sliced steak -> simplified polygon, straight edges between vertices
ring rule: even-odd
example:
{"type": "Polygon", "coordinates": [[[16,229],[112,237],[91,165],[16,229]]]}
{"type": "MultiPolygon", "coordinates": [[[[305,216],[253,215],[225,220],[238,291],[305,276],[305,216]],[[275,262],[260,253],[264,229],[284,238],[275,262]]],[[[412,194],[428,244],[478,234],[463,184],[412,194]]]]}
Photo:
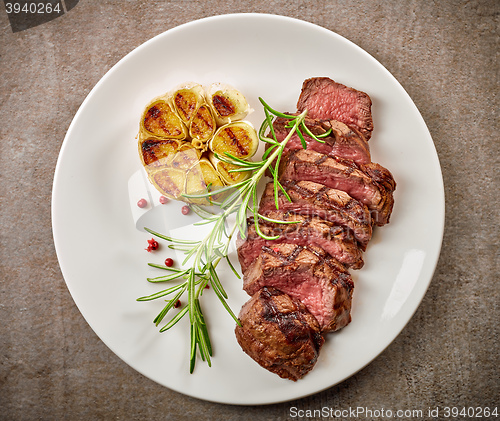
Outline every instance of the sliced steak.
{"type": "MultiPolygon", "coordinates": [[[[371,158],[368,143],[362,134],[354,129],[339,121],[334,120],[322,122],[314,119],[306,118],[305,123],[308,129],[316,136],[321,135],[332,129],[332,134],[321,139],[324,143],[317,141],[311,137],[304,134],[304,139],[308,149],[330,156],[336,156],[353,161],[360,164],[366,164],[371,162],[371,158]]],[[[273,124],[274,131],[277,141],[282,142],[290,132],[290,128],[285,127],[289,120],[285,118],[276,118],[273,124]]],[[[294,133],[286,144],[284,153],[289,150],[304,149],[298,134],[294,133]]]]}
{"type": "Polygon", "coordinates": [[[338,120],[359,131],[363,134],[367,141],[370,139],[373,128],[373,123],[371,111],[371,107],[372,103],[370,97],[365,93],[336,82],[329,78],[325,77],[309,78],[304,81],[297,105],[298,112],[301,112],[307,109],[309,117],[320,120],[338,120]]]}
{"type": "MultiPolygon", "coordinates": [[[[306,181],[283,180],[282,185],[291,200],[291,202],[280,190],[278,196],[279,210],[283,212],[293,212],[300,215],[317,217],[345,228],[352,232],[354,238],[358,241],[360,248],[364,251],[372,235],[372,226],[370,213],[367,207],[344,192],[339,190],[327,187],[322,184],[306,181]]],[[[274,195],[273,182],[267,184],[259,206],[259,214],[266,216],[276,210],[274,195]]]]}
{"type": "Polygon", "coordinates": [[[305,180],[323,184],[326,186],[346,192],[348,195],[366,205],[370,211],[373,222],[379,226],[388,224],[394,203],[393,194],[396,186],[393,178],[389,171],[377,164],[356,165],[351,161],[334,158],[309,150],[297,150],[289,153],[280,165],[280,177],[284,180],[305,180]]]}
{"type": "Polygon", "coordinates": [[[319,324],[302,303],[277,289],[264,287],[256,292],[248,302],[244,304],[239,315],[240,326],[236,327],[235,332],[237,340],[243,351],[256,361],[259,365],[283,378],[295,381],[301,378],[314,367],[324,340],[320,332],[319,324]]]}
{"type": "Polygon", "coordinates": [[[276,288],[303,303],[309,311],[319,322],[322,332],[335,331],[347,325],[351,319],[350,313],[352,296],[354,285],[350,275],[343,265],[339,263],[320,248],[299,246],[294,244],[282,243],[269,248],[265,246],[261,250],[258,259],[251,264],[243,277],[243,288],[249,295],[253,295],[260,289],[266,286],[276,288]]]}
{"type": "Polygon", "coordinates": [[[320,247],[345,266],[354,269],[360,269],[363,265],[362,253],[350,230],[318,217],[304,216],[289,212],[273,211],[266,214],[267,217],[285,222],[294,222],[292,223],[277,223],[266,221],[262,219],[258,220],[259,228],[263,234],[269,237],[280,236],[275,240],[265,240],[257,233],[253,217],[249,218],[247,236],[245,240],[237,239],[237,251],[243,274],[252,262],[257,259],[263,246],[272,247],[276,244],[284,242],[305,246],[310,245],[320,247]]]}

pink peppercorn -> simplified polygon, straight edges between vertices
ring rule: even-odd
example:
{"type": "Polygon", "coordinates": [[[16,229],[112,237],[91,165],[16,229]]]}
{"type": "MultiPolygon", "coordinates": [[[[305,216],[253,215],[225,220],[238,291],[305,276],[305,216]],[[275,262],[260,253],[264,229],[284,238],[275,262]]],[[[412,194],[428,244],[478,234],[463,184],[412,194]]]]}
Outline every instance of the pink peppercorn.
{"type": "Polygon", "coordinates": [[[184,215],[188,215],[190,213],[190,209],[189,206],[183,206],[181,210],[182,214],[184,215]]]}
{"type": "Polygon", "coordinates": [[[169,267],[173,266],[173,264],[174,262],[172,258],[168,258],[164,260],[166,261],[164,262],[167,267],[169,267]]]}
{"type": "Polygon", "coordinates": [[[140,208],[144,208],[146,207],[148,203],[146,199],[142,198],[137,202],[137,206],[140,208]]]}
{"type": "Polygon", "coordinates": [[[149,240],[147,240],[148,244],[148,246],[145,250],[149,252],[153,251],[158,249],[159,245],[157,241],[153,239],[149,240]]]}
{"type": "Polygon", "coordinates": [[[181,306],[181,301],[179,300],[178,299],[174,305],[175,308],[177,308],[181,306]]]}
{"type": "Polygon", "coordinates": [[[169,199],[168,198],[164,196],[160,196],[159,201],[161,204],[165,204],[169,202],[169,199]]]}

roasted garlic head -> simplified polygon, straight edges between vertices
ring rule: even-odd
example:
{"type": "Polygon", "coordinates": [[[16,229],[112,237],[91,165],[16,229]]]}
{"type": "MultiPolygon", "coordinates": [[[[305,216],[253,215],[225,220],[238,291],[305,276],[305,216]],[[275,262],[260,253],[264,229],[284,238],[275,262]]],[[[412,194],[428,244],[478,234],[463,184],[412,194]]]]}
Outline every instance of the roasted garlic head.
{"type": "Polygon", "coordinates": [[[249,113],[250,108],[246,99],[238,90],[226,84],[215,83],[206,88],[197,83],[190,82],[180,85],[169,92],[152,100],[145,108],[140,121],[138,139],[139,156],[150,181],[160,193],[168,197],[190,203],[209,204],[218,199],[217,190],[227,185],[232,185],[247,178],[250,173],[238,170],[239,166],[227,161],[232,156],[241,159],[250,159],[255,153],[258,146],[258,138],[255,130],[251,124],[241,120],[249,113]],[[188,197],[208,193],[214,192],[214,194],[203,198],[188,197]]]}

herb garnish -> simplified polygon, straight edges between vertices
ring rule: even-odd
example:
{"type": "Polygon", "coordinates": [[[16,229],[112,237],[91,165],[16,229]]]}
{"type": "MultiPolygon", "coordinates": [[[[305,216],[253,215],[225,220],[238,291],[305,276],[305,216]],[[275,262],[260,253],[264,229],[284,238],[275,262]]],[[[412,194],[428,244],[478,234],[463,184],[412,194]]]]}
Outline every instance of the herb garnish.
{"type": "Polygon", "coordinates": [[[305,121],[307,110],[297,115],[285,114],[272,109],[262,98],[258,98],[264,107],[265,118],[258,132],[259,139],[269,144],[260,161],[245,161],[227,153],[223,156],[217,155],[218,159],[238,166],[233,171],[251,171],[250,177],[236,184],[202,194],[186,196],[192,198],[207,198],[220,208],[221,213],[214,214],[197,205],[191,207],[204,219],[194,225],[213,224],[212,229],[202,240],[194,241],[171,238],[146,228],[149,233],[170,243],[169,248],[182,251],[187,255],[182,265],[190,264],[185,270],[150,263],[149,266],[168,271],[171,274],[147,279],[154,283],[181,281],[175,285],[151,295],[138,298],[137,301],[148,301],[168,296],[173,297],[166,300],[166,305],[154,320],[157,327],[179,299],[187,292],[187,304],[161,328],[159,332],[164,332],[172,327],[188,313],[190,322],[190,374],[194,370],[198,350],[202,359],[211,367],[212,346],[200,303],[200,298],[206,286],[210,285],[225,308],[238,325],[240,321],[230,308],[226,301],[228,297],[220,281],[216,269],[221,260],[225,260],[238,278],[241,278],[230,261],[228,255],[229,247],[234,235],[238,231],[242,238],[246,237],[248,213],[252,214],[257,234],[268,241],[279,238],[266,236],[259,228],[259,218],[267,221],[281,223],[296,223],[271,219],[258,213],[257,186],[268,170],[273,179],[275,203],[278,209],[278,195],[280,190],[290,199],[278,179],[278,171],[283,151],[287,143],[295,132],[299,136],[302,146],[307,147],[304,134],[320,142],[325,142],[320,139],[329,135],[330,131],[318,136],[313,134],[306,126],[305,121]],[[278,142],[272,124],[275,117],[281,117],[289,120],[285,127],[291,129],[283,141],[278,142]],[[228,230],[228,217],[236,213],[235,221],[228,230]],[[214,196],[228,195],[221,202],[214,202],[214,196]],[[271,137],[265,136],[268,129],[271,137]]]}

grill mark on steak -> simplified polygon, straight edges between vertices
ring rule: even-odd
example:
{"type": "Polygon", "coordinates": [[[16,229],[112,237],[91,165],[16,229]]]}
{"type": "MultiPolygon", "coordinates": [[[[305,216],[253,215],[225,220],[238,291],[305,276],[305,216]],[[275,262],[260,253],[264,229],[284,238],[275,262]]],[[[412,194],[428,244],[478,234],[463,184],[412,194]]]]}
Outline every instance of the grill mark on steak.
{"type": "Polygon", "coordinates": [[[326,186],[344,191],[353,198],[366,205],[371,212],[373,222],[379,226],[388,224],[394,203],[393,194],[396,186],[393,178],[389,171],[378,164],[356,165],[350,161],[334,158],[309,150],[297,150],[289,153],[281,163],[280,168],[280,180],[305,180],[323,184],[326,186]]]}
{"type": "MultiPolygon", "coordinates": [[[[366,164],[371,162],[371,158],[368,143],[361,133],[341,122],[335,120],[322,122],[311,118],[306,118],[305,123],[309,130],[316,136],[321,135],[332,129],[332,134],[322,139],[324,143],[317,141],[304,133],[304,138],[308,149],[330,156],[338,156],[344,159],[348,159],[360,164],[366,164]]],[[[290,120],[281,117],[275,119],[273,123],[274,132],[278,142],[282,142],[291,130],[285,126],[290,120]]],[[[285,146],[285,155],[288,150],[304,149],[303,148],[300,138],[295,132],[285,146]]],[[[269,143],[266,148],[270,147],[269,143]]]]}
{"type": "Polygon", "coordinates": [[[264,240],[256,231],[253,217],[248,218],[248,230],[246,239],[237,238],[237,250],[242,272],[246,272],[251,263],[256,260],[264,245],[272,249],[274,245],[284,242],[305,246],[309,244],[321,248],[344,265],[353,269],[360,269],[363,265],[362,253],[350,230],[320,218],[308,216],[304,216],[290,212],[270,211],[266,216],[273,219],[294,223],[274,223],[260,219],[258,223],[263,234],[269,237],[279,236],[278,240],[264,240]]]}
{"type": "Polygon", "coordinates": [[[301,301],[312,315],[317,319],[323,333],[338,330],[346,326],[351,320],[350,314],[352,295],[354,286],[351,276],[344,266],[339,263],[320,248],[310,246],[306,247],[287,243],[280,243],[271,248],[264,246],[257,260],[253,262],[243,276],[243,289],[251,296],[264,287],[273,287],[301,301]]]}
{"type": "Polygon", "coordinates": [[[286,313],[281,310],[273,297],[285,294],[276,289],[264,287],[260,290],[259,299],[261,302],[263,309],[262,315],[264,320],[272,323],[276,323],[288,343],[292,344],[299,341],[307,340],[311,340],[316,351],[319,352],[323,339],[319,330],[319,326],[316,319],[309,316],[307,321],[303,314],[307,311],[304,305],[300,302],[295,303],[301,312],[294,311],[286,313]],[[310,325],[318,329],[309,330],[310,325]]]}
{"type": "Polygon", "coordinates": [[[276,289],[264,287],[255,293],[242,308],[239,315],[240,326],[236,326],[235,333],[238,342],[243,350],[261,366],[283,378],[295,381],[301,378],[311,370],[316,363],[321,348],[324,342],[317,320],[312,316],[301,302],[276,289]]]}
{"type": "MultiPolygon", "coordinates": [[[[348,229],[359,244],[360,248],[364,251],[372,235],[372,226],[370,213],[367,207],[344,192],[339,190],[327,187],[322,184],[306,181],[284,180],[281,184],[291,199],[290,202],[280,190],[278,194],[278,207],[281,212],[293,212],[300,215],[316,217],[348,229]]],[[[259,206],[259,214],[266,216],[276,211],[273,182],[267,184],[259,206]]]]}
{"type": "Polygon", "coordinates": [[[373,128],[373,123],[371,111],[371,107],[372,103],[370,97],[365,93],[336,82],[329,78],[325,77],[318,77],[308,79],[303,82],[301,93],[298,100],[297,109],[300,113],[307,109],[309,117],[320,120],[338,120],[356,129],[362,133],[367,140],[370,139],[373,128]]]}

